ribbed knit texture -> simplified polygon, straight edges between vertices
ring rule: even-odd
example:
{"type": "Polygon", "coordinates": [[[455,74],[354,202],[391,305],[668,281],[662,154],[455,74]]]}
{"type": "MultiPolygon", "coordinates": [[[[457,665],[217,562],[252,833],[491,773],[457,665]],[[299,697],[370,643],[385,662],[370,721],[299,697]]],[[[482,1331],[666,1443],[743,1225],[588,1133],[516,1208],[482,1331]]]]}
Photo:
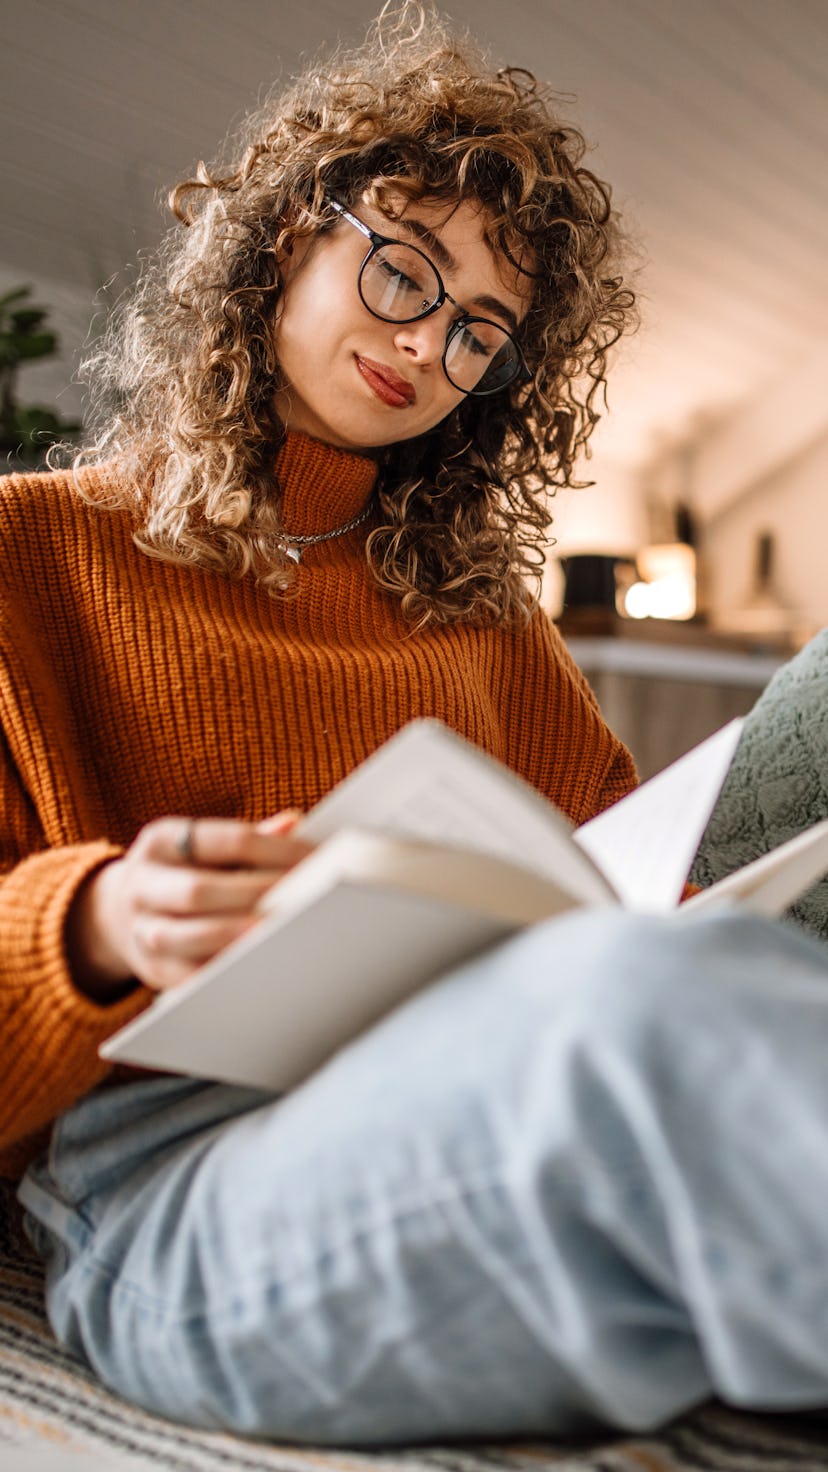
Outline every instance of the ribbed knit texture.
{"type": "MultiPolygon", "coordinates": [[[[394,601],[375,586],[364,556],[367,525],[304,550],[295,597],[271,599],[252,584],[160,562],[135,548],[128,514],[91,508],[78,497],[68,472],[0,480],[0,717],[5,737],[0,760],[0,1026],[4,1052],[0,1092],[0,1150],[19,1145],[0,1162],[9,1171],[20,1169],[29,1151],[27,1138],[104,1077],[108,1068],[97,1059],[97,1045],[150,999],[143,987],[109,1009],[97,1006],[74,989],[64,956],[63,931],[69,906],[85,876],[132,841],[142,824],[163,814],[224,815],[256,820],[288,807],[307,808],[411,717],[434,715],[513,767],[579,823],[624,793],[635,781],[630,757],[603,724],[593,698],[550,622],[539,613],[525,630],[478,630],[464,625],[412,634],[394,601]]],[[[340,526],[365,505],[376,473],[370,460],[291,435],[278,462],[284,523],[293,533],[314,533],[340,526]]],[[[89,483],[114,476],[107,468],[84,472],[89,483]]]]}

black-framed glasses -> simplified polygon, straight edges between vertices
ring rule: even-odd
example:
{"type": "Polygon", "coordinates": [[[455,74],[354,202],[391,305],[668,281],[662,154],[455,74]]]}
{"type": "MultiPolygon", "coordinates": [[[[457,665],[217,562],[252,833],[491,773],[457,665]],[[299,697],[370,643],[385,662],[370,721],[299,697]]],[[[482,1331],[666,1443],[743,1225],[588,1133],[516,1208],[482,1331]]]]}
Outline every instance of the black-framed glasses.
{"type": "Polygon", "coordinates": [[[367,310],[380,320],[397,323],[409,323],[424,319],[435,312],[447,301],[461,312],[448,329],[442,360],[443,369],[451,385],[466,395],[486,396],[499,392],[517,379],[528,380],[529,374],[523,354],[513,336],[497,322],[466,312],[446,290],[440,274],[428,256],[416,246],[378,234],[336,200],[330,199],[330,203],[340,216],[364,235],[371,245],[360,267],[357,284],[360,297],[367,310]]]}

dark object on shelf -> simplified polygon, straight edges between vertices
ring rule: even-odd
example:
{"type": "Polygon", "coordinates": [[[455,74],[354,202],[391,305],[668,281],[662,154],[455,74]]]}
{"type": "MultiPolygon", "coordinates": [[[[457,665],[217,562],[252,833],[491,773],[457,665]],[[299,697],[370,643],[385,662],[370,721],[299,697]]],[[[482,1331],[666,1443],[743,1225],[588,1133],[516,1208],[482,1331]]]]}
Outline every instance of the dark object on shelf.
{"type": "Polygon", "coordinates": [[[774,534],[765,529],[757,534],[755,543],[753,576],[749,594],[743,605],[718,615],[716,621],[718,628],[728,634],[750,640],[754,647],[772,652],[789,652],[802,642],[796,638],[798,618],[795,611],[780,590],[776,579],[774,534]]]}
{"type": "Polygon", "coordinates": [[[697,548],[698,541],[694,516],[689,506],[683,502],[679,502],[675,509],[675,534],[676,540],[694,548],[697,548]]]}
{"type": "Polygon", "coordinates": [[[561,560],[564,573],[564,609],[579,608],[605,608],[615,610],[616,602],[616,587],[615,570],[618,559],[614,556],[593,554],[572,555],[561,560]]]}

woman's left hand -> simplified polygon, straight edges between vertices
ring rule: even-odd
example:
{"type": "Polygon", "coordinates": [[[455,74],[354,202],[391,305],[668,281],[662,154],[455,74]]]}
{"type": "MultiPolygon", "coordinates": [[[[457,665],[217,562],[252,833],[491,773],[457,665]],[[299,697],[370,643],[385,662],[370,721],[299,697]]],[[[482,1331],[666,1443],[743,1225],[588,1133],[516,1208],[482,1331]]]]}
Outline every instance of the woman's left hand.
{"type": "Polygon", "coordinates": [[[310,846],[291,836],[300,814],[287,812],[258,824],[229,819],[162,818],[146,824],[122,858],[109,862],[88,879],[75,898],[67,923],[67,945],[76,986],[94,1000],[105,1002],[123,993],[124,987],[135,979],[158,991],[174,987],[259,920],[259,903],[268,889],[310,852],[310,846]]]}

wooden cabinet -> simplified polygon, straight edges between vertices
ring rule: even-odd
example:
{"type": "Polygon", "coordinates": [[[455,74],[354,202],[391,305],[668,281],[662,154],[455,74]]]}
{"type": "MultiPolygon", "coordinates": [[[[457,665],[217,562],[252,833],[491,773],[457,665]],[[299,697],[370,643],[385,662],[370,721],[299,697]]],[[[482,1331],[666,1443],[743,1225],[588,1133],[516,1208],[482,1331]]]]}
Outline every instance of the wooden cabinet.
{"type": "Polygon", "coordinates": [[[567,637],[567,643],[575,659],[587,677],[609,725],[633,752],[642,779],[654,774],[735,716],[746,714],[783,660],[768,656],[738,653],[611,638],[567,637]]]}

